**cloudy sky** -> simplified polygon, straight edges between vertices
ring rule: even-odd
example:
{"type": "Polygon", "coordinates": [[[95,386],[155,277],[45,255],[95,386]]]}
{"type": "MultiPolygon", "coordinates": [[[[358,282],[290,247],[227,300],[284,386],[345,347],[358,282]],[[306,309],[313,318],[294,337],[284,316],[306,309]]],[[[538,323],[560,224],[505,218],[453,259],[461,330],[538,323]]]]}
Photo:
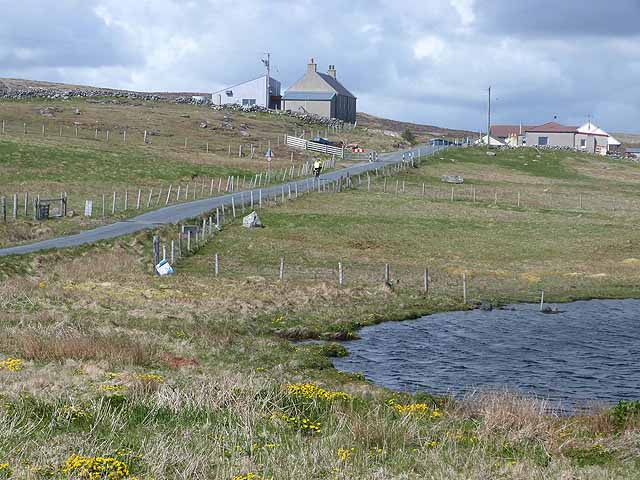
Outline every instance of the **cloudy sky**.
{"type": "Polygon", "coordinates": [[[605,129],[640,133],[640,0],[587,1],[583,0],[349,0],[57,0],[53,3],[46,0],[0,0],[0,77],[26,78],[148,91],[212,91],[258,76],[264,71],[260,59],[264,51],[272,52],[273,76],[287,86],[303,75],[309,58],[314,57],[322,70],[335,63],[339,79],[358,96],[358,110],[396,119],[475,130],[485,128],[487,86],[493,86],[495,123],[542,123],[556,118],[566,124],[580,124],[590,116],[605,129]]]}

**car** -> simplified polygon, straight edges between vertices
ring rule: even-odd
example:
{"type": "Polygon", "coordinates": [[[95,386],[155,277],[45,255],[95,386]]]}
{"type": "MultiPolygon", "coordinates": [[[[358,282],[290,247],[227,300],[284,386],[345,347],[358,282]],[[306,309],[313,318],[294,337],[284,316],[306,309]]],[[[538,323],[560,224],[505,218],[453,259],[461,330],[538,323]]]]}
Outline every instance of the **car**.
{"type": "Polygon", "coordinates": [[[315,143],[320,143],[318,144],[333,146],[333,143],[327,139],[320,137],[314,137],[311,141],[315,143]]]}

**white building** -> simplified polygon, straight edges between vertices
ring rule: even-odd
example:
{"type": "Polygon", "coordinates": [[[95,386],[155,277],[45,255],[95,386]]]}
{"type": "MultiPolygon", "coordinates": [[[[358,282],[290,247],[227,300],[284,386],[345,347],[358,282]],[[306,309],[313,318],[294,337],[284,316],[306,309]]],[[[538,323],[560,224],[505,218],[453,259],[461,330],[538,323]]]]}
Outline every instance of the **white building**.
{"type": "Polygon", "coordinates": [[[270,76],[267,83],[267,74],[256,79],[235,85],[213,93],[211,102],[215,105],[221,105],[236,104],[244,106],[251,106],[255,105],[274,109],[279,108],[281,97],[281,83],[270,76]]]}
{"type": "MultiPolygon", "coordinates": [[[[593,153],[599,153],[603,155],[609,152],[616,151],[621,146],[621,142],[591,122],[589,122],[578,128],[578,134],[579,134],[606,139],[606,143],[600,142],[600,148],[593,153]]],[[[585,141],[582,138],[579,145],[575,147],[582,150],[586,149],[585,141]]],[[[594,151],[595,149],[597,146],[594,146],[594,151]]]]}

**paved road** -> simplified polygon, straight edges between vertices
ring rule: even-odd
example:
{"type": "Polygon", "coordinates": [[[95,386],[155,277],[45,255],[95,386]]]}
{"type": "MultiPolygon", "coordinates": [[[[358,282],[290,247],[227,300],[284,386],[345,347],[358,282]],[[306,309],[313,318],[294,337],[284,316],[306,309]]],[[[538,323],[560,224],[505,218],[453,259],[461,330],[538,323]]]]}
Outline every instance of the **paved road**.
{"type": "MultiPolygon", "coordinates": [[[[251,189],[244,192],[238,192],[165,207],[145,213],[127,220],[103,226],[76,234],[8,248],[0,249],[0,256],[21,255],[43,250],[72,247],[118,237],[165,224],[173,224],[208,213],[222,206],[229,207],[233,196],[235,204],[239,204],[243,195],[248,201],[251,189]]],[[[403,153],[412,152],[416,157],[419,153],[423,155],[429,155],[443,147],[420,146],[413,149],[380,155],[377,162],[359,164],[324,174],[320,176],[321,181],[331,182],[347,175],[355,175],[376,169],[386,165],[401,162],[403,153]]],[[[311,182],[306,179],[301,179],[283,184],[287,192],[289,184],[294,191],[296,185],[300,193],[307,191],[311,182]]],[[[262,189],[262,197],[273,196],[281,193],[283,187],[279,185],[262,189]]],[[[258,189],[254,189],[254,196],[257,201],[258,189]]]]}

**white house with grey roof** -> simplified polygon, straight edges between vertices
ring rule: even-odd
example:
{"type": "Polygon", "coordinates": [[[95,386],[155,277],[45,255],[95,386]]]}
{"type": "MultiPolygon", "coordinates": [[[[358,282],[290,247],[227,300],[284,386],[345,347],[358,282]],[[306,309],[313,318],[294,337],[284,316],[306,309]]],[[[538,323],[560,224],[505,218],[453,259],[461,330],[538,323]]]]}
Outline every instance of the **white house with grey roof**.
{"type": "Polygon", "coordinates": [[[330,65],[327,73],[318,73],[317,66],[312,57],[308,65],[306,74],[300,79],[287,89],[282,99],[282,109],[287,110],[314,114],[329,118],[336,118],[353,124],[356,120],[356,97],[337,80],[337,73],[334,65],[330,65]]]}
{"type": "Polygon", "coordinates": [[[236,104],[249,107],[254,105],[276,109],[280,103],[281,87],[281,83],[274,78],[264,75],[255,79],[235,85],[226,88],[213,93],[212,98],[212,103],[216,105],[221,105],[236,104]]]}

